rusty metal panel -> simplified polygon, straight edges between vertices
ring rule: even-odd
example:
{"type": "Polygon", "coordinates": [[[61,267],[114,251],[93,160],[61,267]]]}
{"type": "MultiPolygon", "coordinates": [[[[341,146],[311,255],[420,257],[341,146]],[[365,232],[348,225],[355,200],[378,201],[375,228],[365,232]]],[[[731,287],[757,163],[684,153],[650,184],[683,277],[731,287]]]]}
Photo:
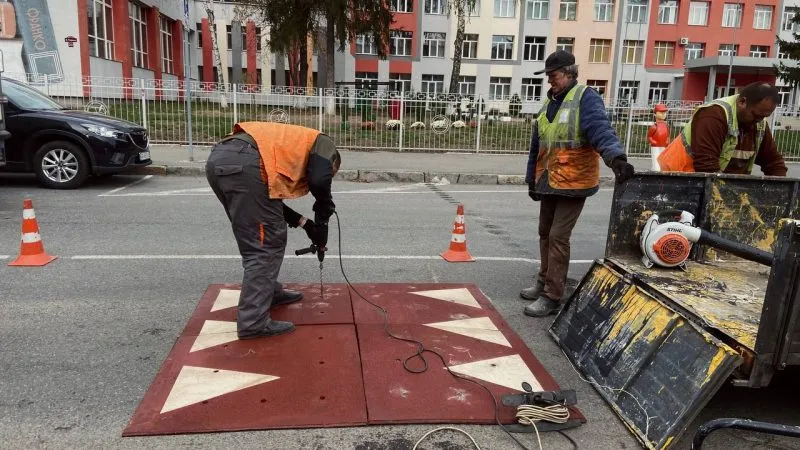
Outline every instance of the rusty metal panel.
{"type": "MultiPolygon", "coordinates": [[[[797,182],[793,179],[771,179],[727,176],[714,178],[707,196],[704,215],[707,219],[704,228],[723,237],[770,252],[774,249],[776,228],[779,220],[791,216],[793,212],[791,201],[796,189],[797,182]]],[[[703,259],[712,261],[719,258],[730,260],[737,257],[709,247],[704,247],[696,254],[703,259]]]]}
{"type": "Polygon", "coordinates": [[[749,382],[753,386],[764,386],[768,384],[773,368],[781,369],[789,365],[800,364],[800,221],[785,219],[779,222],[775,249],[776,263],[770,275],[765,301],[760,320],[765,325],[760,328],[756,344],[756,351],[761,357],[759,362],[764,365],[749,382]]]}
{"type": "Polygon", "coordinates": [[[686,427],[742,360],[735,351],[695,325],[640,286],[631,283],[623,272],[618,272],[604,263],[595,262],[553,323],[550,332],[571,361],[607,402],[644,446],[650,449],[665,449],[678,439],[686,427]]]}

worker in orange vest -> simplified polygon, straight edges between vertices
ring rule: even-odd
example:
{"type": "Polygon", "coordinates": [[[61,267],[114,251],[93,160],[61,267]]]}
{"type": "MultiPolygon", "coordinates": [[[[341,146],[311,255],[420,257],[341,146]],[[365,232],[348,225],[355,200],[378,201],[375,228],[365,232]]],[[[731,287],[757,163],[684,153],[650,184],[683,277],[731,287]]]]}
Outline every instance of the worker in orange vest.
{"type": "Polygon", "coordinates": [[[680,133],[658,157],[658,162],[663,172],[700,172],[750,175],[755,164],[759,165],[764,174],[770,176],[786,176],[788,169],[783,158],[778,151],[776,143],[769,128],[767,118],[772,115],[780,100],[778,88],[765,82],[754,82],[744,88],[737,94],[717,99],[698,107],[680,133]]]}
{"type": "Polygon", "coordinates": [[[285,289],[277,280],[287,243],[287,224],[292,227],[302,227],[317,249],[320,262],[324,258],[328,237],[328,221],[335,208],[331,193],[332,180],[341,165],[341,158],[332,139],[316,130],[300,126],[268,122],[242,122],[234,125],[233,132],[214,146],[206,164],[206,174],[209,184],[223,206],[228,217],[242,258],[244,273],[237,314],[237,333],[241,340],[282,334],[294,330],[292,322],[272,320],[270,316],[270,308],[302,300],[302,293],[285,289]],[[301,197],[309,192],[314,196],[314,220],[304,217],[284,204],[283,200],[301,197]]]}

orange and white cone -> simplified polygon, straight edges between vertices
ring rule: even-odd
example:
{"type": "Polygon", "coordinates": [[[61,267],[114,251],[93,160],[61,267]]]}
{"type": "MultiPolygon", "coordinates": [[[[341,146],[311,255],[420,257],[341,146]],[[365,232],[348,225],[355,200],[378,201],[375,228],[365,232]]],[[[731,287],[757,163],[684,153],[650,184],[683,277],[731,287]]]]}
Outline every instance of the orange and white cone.
{"type": "Polygon", "coordinates": [[[470,255],[467,249],[463,205],[459,204],[457,208],[457,213],[450,242],[449,249],[440,255],[448,262],[471,262],[476,260],[470,255]]]}
{"type": "Polygon", "coordinates": [[[21,247],[20,254],[9,266],[43,266],[57,258],[47,254],[44,249],[31,200],[25,198],[24,203],[22,227],[21,247]]]}

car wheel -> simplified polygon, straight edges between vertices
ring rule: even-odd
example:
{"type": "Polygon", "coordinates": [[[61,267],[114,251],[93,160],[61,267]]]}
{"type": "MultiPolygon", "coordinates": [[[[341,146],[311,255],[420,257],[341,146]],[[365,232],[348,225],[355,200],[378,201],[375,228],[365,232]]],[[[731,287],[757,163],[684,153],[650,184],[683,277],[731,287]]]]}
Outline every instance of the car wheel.
{"type": "Polygon", "coordinates": [[[90,172],[89,160],[84,151],[74,144],[64,141],[54,141],[47,143],[40,147],[34,157],[34,170],[39,181],[47,187],[59,189],[75,189],[85,182],[90,172]]]}

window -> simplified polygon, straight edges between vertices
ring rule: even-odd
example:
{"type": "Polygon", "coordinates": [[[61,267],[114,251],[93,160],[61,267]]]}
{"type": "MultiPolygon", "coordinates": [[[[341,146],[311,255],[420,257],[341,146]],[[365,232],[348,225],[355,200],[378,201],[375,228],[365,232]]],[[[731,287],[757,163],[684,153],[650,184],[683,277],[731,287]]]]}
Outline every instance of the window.
{"type": "Polygon", "coordinates": [[[424,32],[423,52],[423,56],[426,57],[445,58],[446,33],[440,33],[424,32]]]}
{"type": "MultiPolygon", "coordinates": [[[[470,17],[477,17],[479,16],[481,7],[480,0],[474,0],[474,4],[471,8],[468,2],[466,6],[467,11],[467,15],[470,17]]],[[[470,0],[464,0],[463,1],[467,2],[470,0]]]]}
{"type": "Polygon", "coordinates": [[[796,11],[798,11],[796,7],[788,6],[784,8],[782,20],[782,31],[787,31],[791,32],[795,30],[796,26],[792,21],[795,15],[796,11]]]}
{"type": "Polygon", "coordinates": [[[107,59],[113,59],[113,21],[111,4],[111,0],[88,0],[88,34],[90,55],[96,57],[107,59]]]}
{"type": "Polygon", "coordinates": [[[684,47],[685,53],[685,61],[687,62],[693,59],[703,58],[705,53],[705,43],[689,43],[684,47]]]}
{"type": "Polygon", "coordinates": [[[443,92],[444,88],[444,75],[439,75],[423,74],[422,76],[421,91],[427,93],[439,93],[443,92]]]}
{"type": "Polygon", "coordinates": [[[789,59],[789,54],[784,52],[778,51],[777,54],[777,58],[781,60],[784,60],[789,59]]]}
{"type": "Polygon", "coordinates": [[[196,23],[196,28],[197,46],[198,48],[202,48],[202,24],[200,23],[196,23]]]}
{"type": "Polygon", "coordinates": [[[730,44],[720,44],[718,54],[718,56],[736,56],[738,52],[738,45],[730,44]]]}
{"type": "Polygon", "coordinates": [[[445,14],[445,0],[425,0],[425,4],[424,9],[426,14],[435,14],[440,15],[445,14]]]}
{"type": "Polygon", "coordinates": [[[542,95],[542,88],[543,84],[541,78],[522,78],[522,99],[526,101],[537,101],[541,99],[542,95]]]}
{"type": "Polygon", "coordinates": [[[524,56],[524,60],[531,61],[542,61],[545,59],[546,43],[546,37],[536,36],[526,36],[525,39],[524,56]]]}
{"type": "Polygon", "coordinates": [[[515,17],[516,0],[494,0],[494,17],[515,17]]]}
{"type": "Polygon", "coordinates": [[[741,23],[742,9],[743,5],[736,3],[725,3],[723,10],[722,27],[740,27],[741,23]]]}
{"type": "Polygon", "coordinates": [[[648,98],[649,103],[663,103],[667,101],[670,84],[669,82],[651,82],[649,87],[648,98]]]}
{"type": "Polygon", "coordinates": [[[750,50],[750,57],[757,58],[767,58],[769,53],[769,46],[761,45],[751,45],[750,50]]]}
{"type": "Polygon", "coordinates": [[[411,56],[412,42],[412,32],[408,31],[400,31],[396,30],[390,32],[390,54],[393,56],[411,56]]]}
{"type": "Polygon", "coordinates": [[[786,107],[790,106],[790,102],[792,87],[790,86],[782,86],[778,87],[779,91],[780,100],[778,104],[779,107],[786,107]]]}
{"type": "Polygon", "coordinates": [[[459,76],[459,94],[467,96],[475,95],[476,89],[476,76],[459,76]]]}
{"type": "Polygon", "coordinates": [[[146,17],[144,11],[144,7],[130,1],[128,4],[129,19],[131,23],[131,48],[132,64],[137,67],[143,68],[147,68],[147,38],[146,17]]]}
{"type": "Polygon", "coordinates": [[[173,22],[165,17],[160,15],[159,19],[160,23],[161,58],[161,64],[163,72],[172,74],[175,73],[174,67],[173,48],[173,37],[172,30],[173,22]]]}
{"type": "Polygon", "coordinates": [[[590,39],[590,44],[589,63],[607,63],[610,61],[611,45],[612,41],[609,39],[590,39]]]}
{"type": "Polygon", "coordinates": [[[710,3],[703,1],[690,1],[690,7],[688,23],[689,25],[698,26],[707,26],[708,21],[709,7],[710,3]]]}
{"type": "Polygon", "coordinates": [[[574,47],[574,37],[559,37],[557,39],[556,50],[563,50],[570,53],[573,53],[574,47]]]}
{"type": "Polygon", "coordinates": [[[620,82],[618,93],[618,99],[625,100],[629,100],[632,102],[636,102],[638,95],[638,90],[639,82],[637,81],[624,80],[620,82]]]}
{"type": "Polygon", "coordinates": [[[496,60],[513,60],[513,41],[514,37],[510,35],[493,35],[492,42],[491,59],[496,60]]]}
{"type": "Polygon", "coordinates": [[[377,54],[377,48],[375,44],[374,36],[362,35],[358,35],[356,38],[356,54],[375,55],[377,54]]]}
{"type": "Polygon", "coordinates": [[[390,0],[389,4],[390,6],[390,10],[395,12],[404,13],[409,13],[413,12],[413,0],[390,0]]]}
{"type": "Polygon", "coordinates": [[[674,60],[675,46],[675,42],[661,41],[655,41],[653,64],[658,65],[673,65],[674,60]]]}
{"type": "Polygon", "coordinates": [[[594,20],[601,22],[608,22],[612,21],[613,11],[614,7],[613,0],[595,0],[594,9],[594,20]]]}
{"type": "Polygon", "coordinates": [[[467,59],[473,59],[477,58],[478,38],[478,34],[464,34],[464,40],[462,44],[462,58],[467,59]]]}
{"type": "Polygon", "coordinates": [[[231,24],[226,26],[226,31],[227,49],[230,50],[232,49],[232,28],[231,24]]]}
{"type": "Polygon", "coordinates": [[[532,20],[545,20],[549,18],[549,0],[527,0],[527,11],[526,18],[532,20]]]}
{"type": "Polygon", "coordinates": [[[678,15],[678,0],[661,0],[659,4],[658,19],[658,24],[676,24],[678,15]]]}
{"type": "Polygon", "coordinates": [[[509,77],[490,77],[489,96],[490,99],[505,99],[510,96],[511,78],[509,77]]]}
{"type": "Polygon", "coordinates": [[[578,3],[577,0],[561,0],[560,3],[559,19],[567,21],[576,21],[577,7],[578,3]]]}
{"type": "MultiPolygon", "coordinates": [[[[255,32],[256,48],[257,52],[262,50],[262,39],[261,28],[259,27],[255,27],[255,32]]],[[[315,50],[317,49],[317,46],[314,46],[315,50]]]]}
{"type": "Polygon", "coordinates": [[[357,84],[356,85],[356,89],[369,90],[377,90],[377,84],[378,77],[378,73],[374,72],[355,72],[354,80],[357,84]]]}
{"type": "Polygon", "coordinates": [[[586,84],[588,88],[589,87],[595,89],[599,93],[601,97],[605,97],[607,82],[606,80],[587,80],[586,84]]]}
{"type": "Polygon", "coordinates": [[[407,92],[411,90],[411,74],[391,73],[389,75],[389,81],[392,82],[391,89],[392,91],[403,92],[407,92]]]}
{"type": "Polygon", "coordinates": [[[622,61],[623,64],[641,64],[643,61],[644,45],[644,41],[625,40],[623,44],[623,48],[622,61]]]}
{"type": "Polygon", "coordinates": [[[767,30],[771,29],[773,9],[773,6],[757,5],[756,4],[754,12],[753,28],[756,29],[767,30]]]}
{"type": "Polygon", "coordinates": [[[630,0],[627,6],[626,18],[627,22],[632,23],[646,23],[647,19],[647,11],[648,7],[647,0],[630,0]]]}

